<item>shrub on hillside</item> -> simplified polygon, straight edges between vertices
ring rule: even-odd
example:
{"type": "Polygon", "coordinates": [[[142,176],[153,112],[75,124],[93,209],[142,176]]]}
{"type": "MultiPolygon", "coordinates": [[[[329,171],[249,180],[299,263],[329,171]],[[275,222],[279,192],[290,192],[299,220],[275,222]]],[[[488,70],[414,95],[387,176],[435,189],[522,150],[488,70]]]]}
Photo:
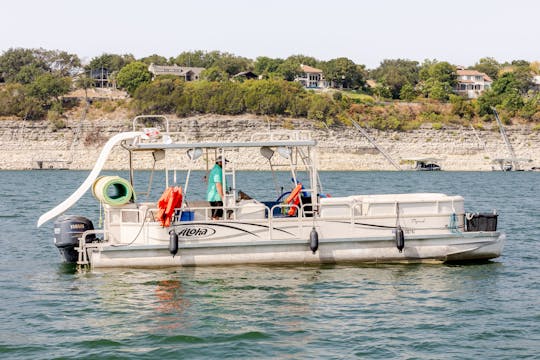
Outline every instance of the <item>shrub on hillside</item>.
{"type": "Polygon", "coordinates": [[[322,121],[331,118],[335,116],[337,112],[337,109],[333,101],[329,98],[325,96],[313,96],[308,111],[308,116],[307,114],[308,119],[318,120],[322,121]]]}
{"type": "Polygon", "coordinates": [[[184,83],[179,79],[175,77],[157,77],[159,78],[150,83],[142,84],[135,92],[133,96],[134,100],[131,104],[138,113],[154,114],[167,113],[174,113],[179,105],[179,101],[184,91],[184,83]]]}
{"type": "Polygon", "coordinates": [[[251,80],[244,83],[246,90],[246,95],[245,100],[247,112],[261,115],[284,114],[287,107],[290,94],[284,85],[285,81],[273,80],[251,80]]]}
{"type": "Polygon", "coordinates": [[[0,116],[17,116],[24,119],[38,119],[43,117],[46,113],[39,100],[29,95],[27,87],[21,84],[13,83],[0,87],[0,116]]]}

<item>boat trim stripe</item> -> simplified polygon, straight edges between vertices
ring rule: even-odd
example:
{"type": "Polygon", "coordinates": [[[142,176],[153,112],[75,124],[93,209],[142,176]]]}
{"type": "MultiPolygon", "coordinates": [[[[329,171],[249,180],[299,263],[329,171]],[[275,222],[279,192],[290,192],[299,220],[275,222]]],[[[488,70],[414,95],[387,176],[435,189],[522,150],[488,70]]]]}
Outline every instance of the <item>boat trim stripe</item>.
{"type": "MultiPolygon", "coordinates": [[[[270,240],[227,243],[211,243],[183,244],[179,243],[179,249],[209,248],[230,247],[270,246],[281,245],[298,245],[309,244],[309,239],[290,239],[286,240],[270,240]]],[[[405,240],[426,240],[450,238],[460,238],[464,237],[469,238],[484,237],[492,234],[491,238],[500,238],[500,232],[477,232],[469,234],[464,233],[460,234],[432,235],[407,236],[405,240]]],[[[372,237],[360,239],[356,238],[320,239],[320,244],[359,242],[388,241],[395,241],[393,236],[387,237],[372,237]]],[[[155,249],[168,249],[168,245],[128,245],[130,246],[115,245],[117,246],[103,247],[101,251],[133,251],[155,249]]],[[[484,241],[488,243],[491,241],[484,241]]]]}
{"type": "MultiPolygon", "coordinates": [[[[204,226],[215,226],[234,229],[237,230],[242,231],[255,236],[260,237],[260,236],[252,232],[232,225],[219,223],[196,222],[190,222],[185,224],[176,224],[172,227],[176,230],[176,227],[183,226],[201,225],[204,226]]],[[[262,227],[267,229],[271,228],[267,225],[260,224],[241,222],[236,222],[233,224],[238,224],[255,226],[262,227]]],[[[294,236],[295,234],[285,230],[278,228],[274,228],[272,229],[285,233],[289,235],[294,236]]]]}

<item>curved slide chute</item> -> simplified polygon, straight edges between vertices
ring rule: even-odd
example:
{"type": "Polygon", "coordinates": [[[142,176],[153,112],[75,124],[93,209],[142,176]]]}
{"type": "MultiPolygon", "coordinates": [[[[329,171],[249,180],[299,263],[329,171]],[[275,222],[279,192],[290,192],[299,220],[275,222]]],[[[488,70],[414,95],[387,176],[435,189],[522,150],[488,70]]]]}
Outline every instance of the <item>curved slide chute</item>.
{"type": "Polygon", "coordinates": [[[93,169],[81,186],[69,197],[51,210],[40,216],[37,223],[37,227],[39,227],[48,221],[62,214],[76,203],[91,187],[101,171],[113,147],[119,142],[141,136],[144,132],[127,132],[118,134],[110,138],[103,148],[93,169]]]}

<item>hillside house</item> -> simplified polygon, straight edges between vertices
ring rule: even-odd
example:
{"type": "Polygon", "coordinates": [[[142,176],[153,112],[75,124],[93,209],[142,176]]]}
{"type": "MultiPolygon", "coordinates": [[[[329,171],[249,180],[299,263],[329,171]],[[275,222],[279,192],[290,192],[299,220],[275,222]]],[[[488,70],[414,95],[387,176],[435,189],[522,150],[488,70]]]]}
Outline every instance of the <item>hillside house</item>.
{"type": "Polygon", "coordinates": [[[478,98],[482,93],[486,89],[490,88],[493,81],[489,76],[484,73],[475,70],[461,69],[457,69],[457,84],[455,90],[456,93],[463,95],[470,99],[474,98],[478,98]]]}
{"type": "Polygon", "coordinates": [[[324,79],[324,75],[322,70],[306,65],[301,64],[300,66],[302,73],[293,80],[299,82],[306,88],[312,89],[317,88],[325,88],[329,87],[328,82],[324,79]]]}
{"type": "Polygon", "coordinates": [[[245,71],[236,74],[232,76],[232,80],[236,80],[240,81],[254,79],[259,79],[259,76],[254,73],[251,71],[245,71]]]}
{"type": "Polygon", "coordinates": [[[533,85],[534,83],[533,87],[535,91],[540,91],[540,75],[534,75],[532,79],[533,85]]]}
{"type": "Polygon", "coordinates": [[[92,69],[88,71],[88,76],[94,80],[94,86],[97,88],[116,88],[116,84],[108,69],[103,67],[99,68],[92,69]]]}
{"type": "Polygon", "coordinates": [[[160,75],[172,75],[182,77],[186,81],[195,81],[200,79],[200,74],[206,68],[196,67],[183,67],[176,65],[169,66],[159,65],[155,65],[152,63],[148,68],[149,72],[151,72],[154,77],[160,75]]]}

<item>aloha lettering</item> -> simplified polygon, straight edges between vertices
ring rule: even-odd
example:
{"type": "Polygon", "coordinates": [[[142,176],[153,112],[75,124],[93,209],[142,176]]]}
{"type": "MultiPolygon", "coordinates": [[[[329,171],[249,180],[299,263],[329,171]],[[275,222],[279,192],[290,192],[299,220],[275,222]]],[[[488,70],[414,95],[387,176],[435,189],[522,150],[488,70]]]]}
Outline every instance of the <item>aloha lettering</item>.
{"type": "Polygon", "coordinates": [[[179,237],[205,237],[213,235],[215,232],[215,230],[209,228],[199,227],[197,228],[193,227],[184,227],[177,233],[179,237]]]}

